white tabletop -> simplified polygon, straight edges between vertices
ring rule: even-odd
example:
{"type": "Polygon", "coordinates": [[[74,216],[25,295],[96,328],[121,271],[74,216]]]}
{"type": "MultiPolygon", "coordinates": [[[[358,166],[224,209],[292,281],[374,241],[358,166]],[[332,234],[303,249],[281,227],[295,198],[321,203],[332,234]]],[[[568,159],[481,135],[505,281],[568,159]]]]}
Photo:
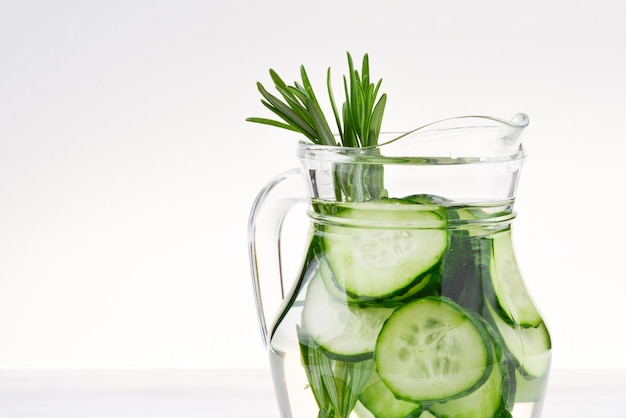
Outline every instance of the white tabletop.
{"type": "MultiPolygon", "coordinates": [[[[236,369],[232,370],[0,370],[0,418],[231,418],[278,418],[270,376],[267,370],[236,369]]],[[[623,405],[626,394],[626,370],[614,371],[587,371],[553,370],[543,411],[543,418],[625,418],[626,410],[623,405]]]]}

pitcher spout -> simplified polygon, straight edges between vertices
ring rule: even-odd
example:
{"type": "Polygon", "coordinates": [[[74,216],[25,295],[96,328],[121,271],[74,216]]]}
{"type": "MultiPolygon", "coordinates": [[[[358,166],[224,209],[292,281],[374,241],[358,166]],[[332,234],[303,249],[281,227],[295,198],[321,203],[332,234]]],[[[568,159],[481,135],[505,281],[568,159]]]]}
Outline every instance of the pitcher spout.
{"type": "Polygon", "coordinates": [[[518,113],[509,121],[486,116],[465,116],[446,119],[428,124],[410,131],[381,144],[379,148],[381,155],[388,157],[428,158],[439,164],[505,161],[518,160],[525,156],[521,138],[522,133],[529,123],[529,117],[523,113],[518,113]]]}

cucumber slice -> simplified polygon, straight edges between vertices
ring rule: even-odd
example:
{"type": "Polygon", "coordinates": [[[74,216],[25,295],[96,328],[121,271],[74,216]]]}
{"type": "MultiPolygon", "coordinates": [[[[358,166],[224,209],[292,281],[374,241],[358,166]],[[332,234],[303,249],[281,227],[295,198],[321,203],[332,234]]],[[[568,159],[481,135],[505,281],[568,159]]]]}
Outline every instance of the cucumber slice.
{"type": "Polygon", "coordinates": [[[514,372],[516,378],[517,386],[515,401],[523,403],[530,402],[539,402],[544,399],[548,381],[547,376],[540,378],[529,379],[521,374],[517,369],[514,372]]]}
{"type": "Polygon", "coordinates": [[[490,282],[492,291],[487,293],[491,302],[502,319],[509,324],[525,327],[537,327],[542,323],[542,319],[534,304],[527,290],[521,275],[515,257],[511,237],[511,230],[506,230],[493,235],[493,241],[490,268],[490,282]]]}
{"type": "Polygon", "coordinates": [[[324,257],[319,257],[318,264],[319,274],[327,290],[332,297],[343,303],[348,303],[357,304],[361,302],[358,298],[353,297],[345,292],[345,290],[340,288],[334,278],[334,275],[328,263],[324,257]]]}
{"type": "Polygon", "coordinates": [[[329,224],[324,227],[323,238],[324,255],[329,263],[338,286],[354,297],[365,300],[378,300],[404,293],[418,280],[438,263],[447,245],[447,232],[443,229],[444,221],[440,211],[398,199],[385,199],[353,204],[338,211],[334,216],[346,219],[346,224],[329,224]],[[360,221],[358,227],[349,225],[360,221]]]}
{"type": "Polygon", "coordinates": [[[450,298],[467,310],[474,313],[482,313],[485,301],[482,282],[489,279],[484,278],[489,265],[489,261],[491,254],[491,240],[471,235],[465,230],[453,230],[450,235],[450,243],[449,248],[445,253],[442,260],[441,294],[450,298]]]}
{"type": "Polygon", "coordinates": [[[404,293],[399,292],[396,295],[379,299],[368,299],[358,298],[346,293],[345,290],[340,288],[333,276],[333,273],[325,259],[319,261],[320,267],[320,272],[327,289],[336,299],[350,303],[365,306],[394,307],[398,307],[409,301],[418,297],[433,294],[439,287],[441,279],[441,275],[434,270],[420,277],[411,284],[408,289],[404,289],[404,293]]]}
{"type": "Polygon", "coordinates": [[[408,202],[416,204],[429,206],[433,208],[443,219],[456,219],[456,215],[455,211],[450,209],[450,207],[453,203],[453,201],[443,197],[435,195],[425,194],[417,194],[402,198],[402,200],[408,202]]]}
{"type": "Polygon", "coordinates": [[[376,300],[376,305],[381,306],[394,307],[398,307],[410,301],[419,297],[431,295],[439,293],[439,288],[441,281],[441,274],[434,269],[422,276],[417,280],[403,293],[377,301],[376,300]]]}
{"type": "Polygon", "coordinates": [[[431,205],[446,206],[452,203],[453,201],[449,199],[445,198],[441,196],[429,194],[414,194],[416,195],[411,195],[403,198],[403,200],[409,201],[414,203],[426,205],[431,205]]]}
{"type": "Polygon", "coordinates": [[[527,379],[540,378],[545,376],[548,372],[551,360],[551,342],[548,330],[542,321],[537,327],[525,327],[518,325],[511,325],[503,320],[493,307],[488,303],[487,305],[490,317],[502,341],[503,346],[507,350],[516,366],[522,375],[527,379]]]}
{"type": "Polygon", "coordinates": [[[329,357],[345,361],[358,361],[372,357],[378,334],[384,322],[392,313],[395,309],[379,307],[362,307],[349,304],[347,300],[341,300],[327,290],[319,270],[308,284],[302,315],[302,327],[329,357]]]}
{"type": "Polygon", "coordinates": [[[423,409],[420,404],[397,399],[393,393],[387,387],[376,372],[372,370],[369,379],[359,397],[361,404],[377,418],[416,418],[420,416],[423,409]]]}
{"type": "Polygon", "coordinates": [[[507,408],[506,402],[505,398],[510,386],[510,376],[505,362],[500,362],[493,365],[491,373],[489,377],[479,388],[465,396],[442,403],[433,404],[429,409],[433,414],[439,418],[489,418],[498,417],[500,412],[507,408]]]}
{"type": "Polygon", "coordinates": [[[377,371],[381,378],[393,393],[400,399],[416,402],[444,401],[460,397],[470,393],[483,383],[490,374],[494,355],[491,341],[485,328],[470,314],[449,298],[433,296],[415,300],[398,309],[388,318],[380,332],[376,345],[374,357],[377,371]]]}
{"type": "Polygon", "coordinates": [[[358,418],[377,418],[359,401],[357,401],[357,402],[354,408],[353,407],[353,412],[355,413],[358,418]]]}

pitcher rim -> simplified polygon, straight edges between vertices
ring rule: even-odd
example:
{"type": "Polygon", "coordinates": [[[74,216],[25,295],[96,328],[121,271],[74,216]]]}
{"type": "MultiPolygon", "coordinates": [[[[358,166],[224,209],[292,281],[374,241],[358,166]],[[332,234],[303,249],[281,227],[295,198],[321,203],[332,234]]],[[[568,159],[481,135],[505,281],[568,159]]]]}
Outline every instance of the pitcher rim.
{"type": "MultiPolygon", "coordinates": [[[[439,131],[436,127],[450,122],[467,120],[482,121],[493,124],[490,128],[508,129],[512,137],[516,137],[529,125],[529,117],[524,113],[518,113],[510,121],[490,116],[470,115],[447,118],[426,124],[408,131],[384,131],[379,134],[390,138],[381,144],[364,147],[347,147],[336,145],[330,145],[316,144],[306,140],[299,141],[297,151],[298,157],[303,160],[324,161],[342,163],[378,164],[444,165],[457,164],[469,164],[503,162],[510,162],[524,159],[526,155],[524,150],[520,143],[518,148],[507,154],[487,157],[477,156],[423,155],[385,155],[384,151],[401,140],[414,133],[427,132],[430,128],[434,131],[439,131]]],[[[449,127],[440,131],[452,131],[459,128],[449,127]]],[[[487,126],[476,125],[467,127],[482,128],[487,126]]]]}

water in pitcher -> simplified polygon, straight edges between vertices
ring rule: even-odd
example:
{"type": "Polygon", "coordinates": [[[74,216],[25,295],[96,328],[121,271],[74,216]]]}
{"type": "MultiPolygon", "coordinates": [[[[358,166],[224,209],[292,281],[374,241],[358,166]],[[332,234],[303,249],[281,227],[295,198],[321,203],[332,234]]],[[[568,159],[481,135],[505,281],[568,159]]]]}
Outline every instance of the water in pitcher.
{"type": "Polygon", "coordinates": [[[326,416],[339,418],[358,417],[398,418],[409,417],[499,417],[530,418],[539,416],[550,362],[550,339],[546,327],[525,288],[513,253],[510,224],[513,218],[510,201],[486,206],[444,204],[431,195],[414,195],[365,205],[313,202],[313,237],[303,273],[286,301],[272,334],[269,355],[282,416],[300,418],[326,416]],[[342,266],[347,257],[355,260],[342,272],[342,266]]]}

